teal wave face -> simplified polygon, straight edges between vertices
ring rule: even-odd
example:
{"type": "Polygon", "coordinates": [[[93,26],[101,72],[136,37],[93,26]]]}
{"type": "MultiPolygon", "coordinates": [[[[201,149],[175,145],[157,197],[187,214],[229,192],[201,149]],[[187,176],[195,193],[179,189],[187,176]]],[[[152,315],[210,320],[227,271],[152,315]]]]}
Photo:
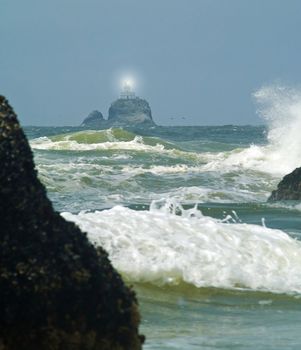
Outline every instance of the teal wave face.
{"type": "Polygon", "coordinates": [[[97,130],[90,130],[78,131],[70,133],[59,134],[47,137],[42,137],[31,140],[31,146],[36,149],[55,150],[85,151],[99,149],[99,150],[114,149],[125,149],[141,151],[152,151],[151,147],[159,149],[172,150],[170,149],[181,150],[181,148],[174,143],[160,139],[162,138],[147,136],[142,136],[120,128],[113,128],[109,129],[96,131],[97,130]]]}
{"type": "Polygon", "coordinates": [[[114,128],[110,129],[97,131],[93,130],[88,130],[80,131],[72,133],[62,134],[49,137],[53,142],[64,141],[75,141],[81,144],[92,144],[108,142],[123,142],[135,140],[134,139],[136,135],[133,133],[120,128],[114,128]]]}

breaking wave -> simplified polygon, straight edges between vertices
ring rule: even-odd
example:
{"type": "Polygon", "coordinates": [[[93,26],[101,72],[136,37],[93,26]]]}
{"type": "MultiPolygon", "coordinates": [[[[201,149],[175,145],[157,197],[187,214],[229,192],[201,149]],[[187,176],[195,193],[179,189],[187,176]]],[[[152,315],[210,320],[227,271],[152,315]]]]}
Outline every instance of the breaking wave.
{"type": "Polygon", "coordinates": [[[102,246],[108,253],[113,264],[129,282],[176,285],[184,282],[197,287],[214,287],[230,289],[241,288],[246,289],[288,293],[301,292],[301,243],[293,239],[281,230],[270,229],[263,226],[239,223],[229,224],[234,219],[227,217],[224,221],[205,216],[195,208],[184,210],[178,203],[167,201],[153,202],[149,211],[135,211],[125,207],[117,206],[109,210],[90,212],[82,212],[76,215],[66,212],[61,214],[65,219],[75,222],[82,230],[87,232],[90,240],[97,246],[102,246]]]}

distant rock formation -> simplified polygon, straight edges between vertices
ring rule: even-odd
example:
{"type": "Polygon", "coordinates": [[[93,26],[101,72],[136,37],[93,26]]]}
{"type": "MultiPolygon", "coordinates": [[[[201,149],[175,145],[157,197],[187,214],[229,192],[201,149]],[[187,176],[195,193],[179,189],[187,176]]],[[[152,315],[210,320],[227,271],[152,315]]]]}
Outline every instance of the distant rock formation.
{"type": "Polygon", "coordinates": [[[98,111],[94,111],[89,114],[87,118],[85,118],[81,125],[83,127],[87,127],[95,129],[101,128],[120,127],[126,126],[131,127],[148,126],[152,126],[156,125],[152,118],[152,114],[151,109],[149,103],[145,100],[138,97],[132,98],[120,98],[112,103],[109,109],[108,115],[108,119],[104,119],[102,114],[98,111]]]}
{"type": "Polygon", "coordinates": [[[112,103],[109,109],[109,113],[108,120],[111,125],[141,125],[143,124],[154,125],[152,117],[151,109],[148,102],[145,100],[137,97],[129,99],[123,98],[118,99],[112,103]]]}
{"type": "Polygon", "coordinates": [[[96,249],[74,223],[65,221],[59,214],[53,210],[51,202],[47,198],[45,189],[38,179],[29,145],[13,111],[4,97],[0,96],[0,238],[0,350],[136,350],[141,349],[142,338],[138,334],[139,315],[134,291],[125,286],[120,276],[112,266],[106,253],[102,248],[96,249]]]}
{"type": "Polygon", "coordinates": [[[268,201],[287,200],[301,200],[301,167],[297,168],[292,172],[284,177],[278,185],[277,190],[274,190],[271,195],[268,199],[268,201]]]}
{"type": "Polygon", "coordinates": [[[96,110],[94,110],[85,118],[81,125],[81,126],[88,127],[98,128],[102,126],[105,121],[103,116],[102,113],[96,110]]]}

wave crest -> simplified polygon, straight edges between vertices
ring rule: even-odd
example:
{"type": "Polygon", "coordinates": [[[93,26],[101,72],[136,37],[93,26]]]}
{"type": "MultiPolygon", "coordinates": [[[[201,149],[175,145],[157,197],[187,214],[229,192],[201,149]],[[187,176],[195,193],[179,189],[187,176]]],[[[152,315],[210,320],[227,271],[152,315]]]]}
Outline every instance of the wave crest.
{"type": "Polygon", "coordinates": [[[174,144],[156,137],[149,137],[137,135],[131,132],[117,128],[115,129],[110,129],[97,131],[93,130],[88,130],[65,134],[62,134],[49,137],[41,137],[31,140],[30,144],[33,149],[44,150],[84,151],[103,150],[122,150],[145,151],[162,152],[160,151],[178,149],[174,144]]]}
{"type": "Polygon", "coordinates": [[[245,224],[232,224],[219,220],[204,216],[195,208],[186,211],[175,203],[168,203],[157,202],[152,205],[150,211],[135,211],[121,206],[117,206],[109,210],[92,212],[93,213],[82,212],[77,215],[69,213],[62,213],[63,217],[78,224],[82,230],[87,232],[90,239],[94,244],[103,246],[108,252],[113,265],[131,282],[147,282],[155,284],[178,284],[184,281],[197,287],[244,288],[277,292],[301,292],[301,244],[290,237],[282,231],[255,225],[245,224]]]}

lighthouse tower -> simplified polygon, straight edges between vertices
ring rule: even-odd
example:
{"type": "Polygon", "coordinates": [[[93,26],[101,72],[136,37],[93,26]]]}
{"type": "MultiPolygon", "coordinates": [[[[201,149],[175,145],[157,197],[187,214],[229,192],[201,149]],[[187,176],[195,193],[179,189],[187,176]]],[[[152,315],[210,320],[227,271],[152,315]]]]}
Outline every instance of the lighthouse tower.
{"type": "Polygon", "coordinates": [[[134,91],[132,89],[131,85],[129,81],[127,81],[124,84],[122,92],[121,90],[120,98],[123,99],[135,99],[136,97],[134,91]]]}

